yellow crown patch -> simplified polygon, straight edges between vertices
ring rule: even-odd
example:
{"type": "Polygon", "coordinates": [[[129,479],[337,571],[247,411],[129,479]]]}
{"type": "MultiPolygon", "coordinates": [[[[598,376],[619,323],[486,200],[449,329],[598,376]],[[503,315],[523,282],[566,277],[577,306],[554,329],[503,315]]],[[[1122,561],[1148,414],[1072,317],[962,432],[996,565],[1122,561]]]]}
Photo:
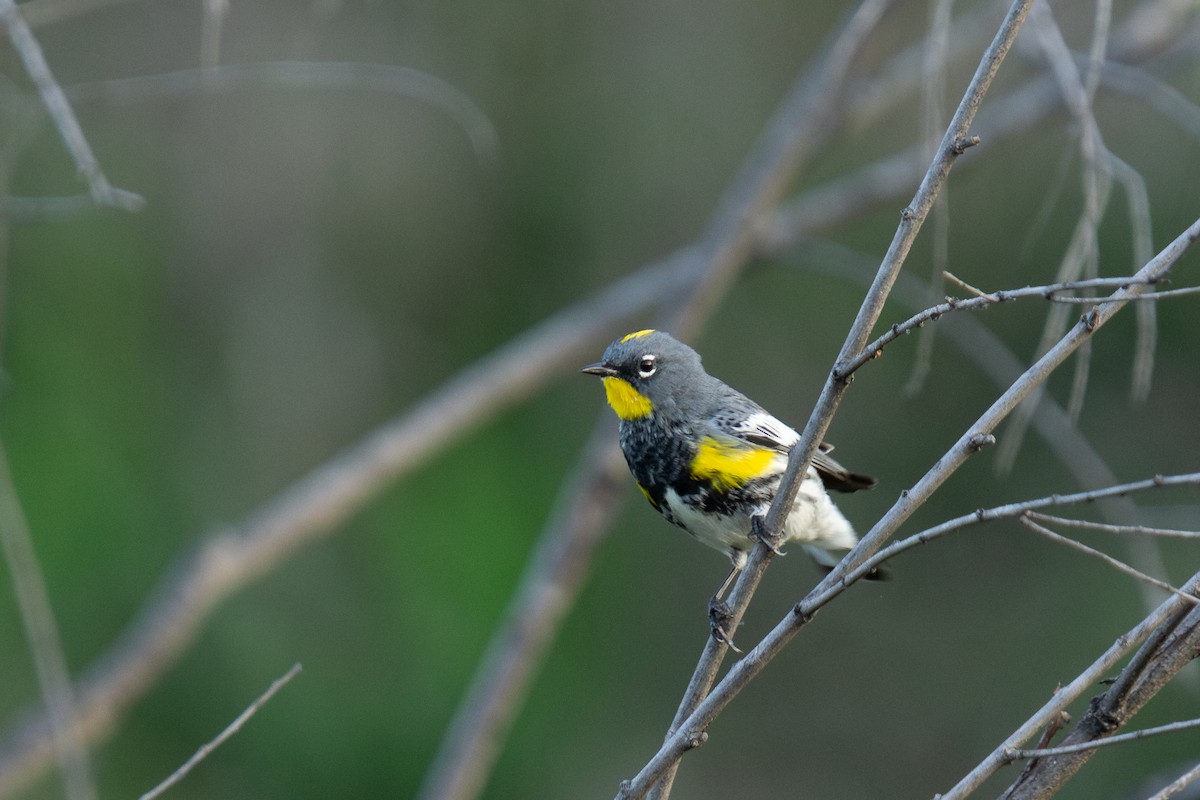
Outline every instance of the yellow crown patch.
{"type": "Polygon", "coordinates": [[[620,342],[625,343],[631,340],[645,336],[655,332],[655,329],[645,329],[631,333],[621,338],[620,342]]]}

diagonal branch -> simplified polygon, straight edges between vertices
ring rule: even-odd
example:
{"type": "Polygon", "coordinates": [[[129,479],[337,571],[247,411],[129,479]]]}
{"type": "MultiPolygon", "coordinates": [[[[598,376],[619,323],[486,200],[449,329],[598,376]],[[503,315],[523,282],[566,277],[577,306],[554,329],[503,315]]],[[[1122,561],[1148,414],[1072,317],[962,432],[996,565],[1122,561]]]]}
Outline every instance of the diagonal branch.
{"type": "Polygon", "coordinates": [[[170,775],[149,791],[141,795],[140,800],[154,800],[185,777],[196,766],[242,728],[248,720],[258,712],[275,694],[292,680],[301,670],[301,665],[297,662],[283,675],[277,679],[212,740],[204,744],[185,762],[170,775]]]}
{"type": "MultiPolygon", "coordinates": [[[[791,452],[788,465],[764,523],[768,536],[777,538],[787,512],[795,501],[800,476],[806,473],[818,446],[823,439],[848,384],[842,365],[864,346],[916,236],[955,160],[971,142],[968,136],[972,120],[1004,58],[1015,39],[1032,0],[1016,0],[986,52],[963,97],[916,195],[903,213],[900,225],[872,286],[868,292],[801,437],[791,452]]],[[[669,775],[678,761],[745,682],[752,678],[772,656],[755,656],[762,644],[731,669],[719,686],[737,687],[718,695],[717,691],[703,699],[635,778],[622,786],[618,798],[640,798],[664,775],[669,775]],[[731,683],[734,674],[740,672],[744,677],[731,683]]],[[[733,615],[731,626],[742,616],[774,550],[766,540],[754,548],[735,585],[729,602],[733,615]]],[[[795,633],[780,636],[779,648],[795,633]]],[[[839,566],[821,585],[842,572],[839,566]]]]}
{"type": "MultiPolygon", "coordinates": [[[[1092,756],[1100,744],[1131,739],[1192,725],[1195,721],[1141,731],[1121,737],[1113,735],[1130,721],[1181,669],[1200,655],[1200,608],[1193,607],[1183,617],[1176,615],[1162,622],[1157,636],[1147,642],[1109,689],[1093,699],[1088,710],[1072,731],[1052,753],[1043,757],[1004,794],[1005,800],[1042,800],[1054,796],[1062,787],[1092,756]]],[[[1019,752],[1014,746],[1003,751],[1003,758],[1016,758],[1019,752]]],[[[1188,591],[1196,592],[1194,579],[1188,591]]],[[[1177,596],[1172,601],[1181,602],[1177,596]]]]}
{"type": "MultiPolygon", "coordinates": [[[[1035,509],[1067,505],[1088,504],[1115,497],[1124,497],[1134,493],[1167,487],[1186,486],[1200,487],[1200,472],[1177,475],[1164,476],[1066,495],[1056,495],[974,511],[947,521],[897,541],[879,550],[847,575],[845,583],[853,583],[902,553],[977,524],[998,520],[1028,517],[1037,518],[1064,519],[1036,513],[1035,509]]],[[[828,600],[828,595],[822,595],[813,601],[814,605],[824,605],[828,600]]]]}
{"type": "Polygon", "coordinates": [[[1200,605],[1200,598],[1183,592],[1170,584],[1139,571],[1100,551],[1058,534],[1024,515],[1018,518],[1022,524],[1051,541],[1061,544],[1099,559],[1115,569],[1138,580],[1179,596],[1186,601],[1194,605],[1200,605]]]}
{"type": "Polygon", "coordinates": [[[6,449],[0,444],[0,549],[8,568],[46,710],[53,754],[57,760],[67,800],[93,800],[97,795],[86,746],[72,731],[71,718],[74,692],[58,626],[53,613],[44,577],[39,567],[28,525],[14,486],[6,449]]]}
{"type": "MultiPolygon", "coordinates": [[[[635,778],[623,786],[619,798],[639,797],[668,765],[681,757],[741,690],[767,665],[808,622],[822,602],[822,595],[845,583],[848,574],[867,559],[955,471],[977,450],[980,442],[1031,392],[1048,378],[1050,374],[1135,296],[1147,281],[1161,277],[1200,235],[1199,219],[1138,272],[1139,285],[1119,290],[1104,304],[1089,312],[1053,347],[1002,394],[918,483],[904,494],[862,540],[856,548],[740,661],[732,667],[725,677],[635,778]]],[[[1015,747],[1025,739],[1006,744],[1015,747]]]]}
{"type": "Polygon", "coordinates": [[[138,211],[144,204],[144,199],[135,193],[115,188],[110,184],[92,150],[61,87],[55,78],[43,54],[40,46],[14,0],[0,0],[0,18],[7,29],[10,40],[21,58],[27,73],[37,88],[44,106],[54,122],[67,149],[75,162],[77,169],[86,182],[94,203],[127,211],[138,211]]]}
{"type": "MultiPolygon", "coordinates": [[[[982,762],[948,792],[935,796],[940,800],[963,800],[998,770],[1010,762],[1009,753],[1034,736],[1061,713],[1064,708],[1095,687],[1097,683],[1107,676],[1123,658],[1173,619],[1178,619],[1189,606],[1173,594],[1132,629],[1121,636],[1086,669],[1072,681],[1058,690],[1051,699],[1015,731],[982,762]]],[[[1184,590],[1195,593],[1200,586],[1200,572],[1183,585],[1184,590]]],[[[1140,664],[1145,662],[1135,658],[1134,662],[1140,664]]]]}
{"type": "Polygon", "coordinates": [[[1070,745],[1025,750],[1017,749],[1010,751],[1008,755],[1013,759],[1026,759],[1041,758],[1078,753],[1107,746],[1121,744],[1167,733],[1171,733],[1200,726],[1200,719],[1191,719],[1112,736],[1108,738],[1070,745]]]}
{"type": "MultiPolygon", "coordinates": [[[[691,261],[677,256],[614,284],[593,297],[555,314],[458,374],[412,409],[313,471],[231,529],[210,533],[198,551],[168,570],[135,619],[113,646],[87,670],[79,683],[71,722],[73,735],[85,743],[104,737],[124,712],[168,668],[191,643],[212,610],[230,594],[266,572],[309,540],[329,534],[392,481],[423,464],[448,444],[532,393],[588,356],[595,341],[625,317],[643,310],[654,299],[682,291],[695,275],[691,261]]],[[[0,741],[0,797],[10,795],[38,775],[53,759],[52,739],[45,716],[35,714],[10,729],[0,741]]]]}

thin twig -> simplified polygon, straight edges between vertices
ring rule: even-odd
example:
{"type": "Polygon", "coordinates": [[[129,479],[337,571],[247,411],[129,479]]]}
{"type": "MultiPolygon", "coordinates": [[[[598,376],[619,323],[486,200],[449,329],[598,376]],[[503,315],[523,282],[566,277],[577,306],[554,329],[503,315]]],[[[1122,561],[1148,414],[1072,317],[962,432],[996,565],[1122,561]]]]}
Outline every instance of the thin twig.
{"type": "Polygon", "coordinates": [[[1200,719],[1192,719],[1144,729],[1128,733],[1115,735],[1103,739],[1064,746],[1024,750],[1020,749],[1011,749],[1005,754],[1012,760],[1049,757],[1081,752],[1107,746],[1126,743],[1166,733],[1171,733],[1200,726],[1200,719]]]}
{"type": "MultiPolygon", "coordinates": [[[[1200,486],[1200,472],[1157,477],[1145,480],[1109,486],[1104,488],[1063,495],[1054,495],[975,511],[944,522],[897,541],[878,551],[848,574],[843,583],[849,584],[861,579],[900,554],[971,526],[981,523],[1036,515],[1035,509],[1068,505],[1087,504],[1114,497],[1124,497],[1130,494],[1162,488],[1188,486],[1200,486]]],[[[823,594],[812,600],[814,606],[824,605],[829,600],[823,594]]]]}
{"type": "Polygon", "coordinates": [[[1116,525],[1086,520],[1074,519],[1031,511],[1025,512],[1030,518],[1063,526],[1082,528],[1109,533],[1189,539],[1200,538],[1200,531],[1161,528],[1127,525],[1116,525]]]}
{"type": "Polygon", "coordinates": [[[946,270],[942,270],[941,274],[943,278],[978,298],[989,300],[994,303],[1001,301],[993,294],[988,294],[977,288],[967,283],[952,273],[946,270]]]}
{"type": "MultiPolygon", "coordinates": [[[[1121,481],[1089,440],[1070,420],[1065,409],[1048,393],[1043,398],[1032,424],[1075,486],[1102,487],[1116,485],[1121,481]]],[[[948,340],[1000,390],[1011,385],[1028,367],[993,330],[976,317],[959,315],[956,326],[947,330],[948,340]]],[[[877,265],[873,258],[825,243],[820,245],[811,244],[806,248],[820,251],[801,259],[806,269],[831,277],[851,278],[865,285],[869,284],[877,265]]],[[[1110,495],[1095,499],[1099,512],[1111,522],[1133,526],[1141,520],[1141,513],[1128,497],[1110,495]]],[[[1165,573],[1155,542],[1144,537],[1126,539],[1131,563],[1149,574],[1165,573]]],[[[889,299],[911,309],[924,307],[929,293],[913,275],[902,273],[889,299]]],[[[1161,598],[1146,587],[1142,593],[1148,610],[1158,605],[1161,598]]]]}
{"type": "MultiPolygon", "coordinates": [[[[1200,293],[1200,286],[1194,286],[1162,291],[1146,293],[1138,296],[1135,301],[1153,301],[1187,295],[1192,295],[1200,293]]],[[[1081,304],[1094,304],[1112,301],[1083,297],[1071,297],[1055,296],[1051,298],[1054,302],[1081,304]]]]}
{"type": "MultiPolygon", "coordinates": [[[[926,154],[919,148],[911,148],[866,165],[849,176],[804,193],[775,211],[761,233],[760,250],[765,253],[776,253],[793,247],[816,231],[826,230],[845,216],[848,210],[875,207],[909,192],[912,184],[921,180],[926,154]]],[[[1187,24],[1194,16],[1193,0],[1156,0],[1138,7],[1114,34],[1110,54],[1112,58],[1126,64],[1144,63],[1178,40],[1188,29],[1187,24]]],[[[979,112],[979,127],[987,130],[989,144],[1002,142],[1032,128],[1062,106],[1062,94],[1052,77],[1041,77],[995,100],[979,112]]],[[[887,80],[879,80],[880,92],[862,92],[863,116],[870,117],[883,113],[901,96],[889,88],[887,80]]],[[[1200,130],[1200,114],[1196,126],[1200,130]]]]}
{"type": "Polygon", "coordinates": [[[1058,534],[1024,515],[1017,518],[1025,526],[1048,539],[1099,559],[1115,569],[1138,580],[1166,591],[1178,595],[1194,605],[1200,606],[1200,598],[1186,593],[1168,583],[1141,572],[1102,552],[1076,541],[1058,534]]]}
{"type": "MultiPolygon", "coordinates": [[[[1200,608],[1186,607],[1167,617],[1147,639],[1108,689],[1093,699],[1075,727],[1062,741],[1061,747],[1109,739],[1123,727],[1187,665],[1200,653],[1200,608]]],[[[1038,759],[1035,767],[1010,787],[1003,796],[1007,800],[1037,800],[1055,795],[1097,751],[1090,747],[1038,759]]],[[[1188,591],[1196,592],[1194,580],[1189,582],[1188,591]]]]}
{"type": "Polygon", "coordinates": [[[41,568],[34,550],[27,522],[15,489],[5,448],[0,443],[0,544],[12,583],[48,716],[54,755],[58,762],[68,800],[91,800],[97,796],[87,751],[83,740],[74,734],[71,723],[74,701],[74,693],[58,627],[49,598],[41,568]]]}
{"type": "Polygon", "coordinates": [[[349,62],[276,61],[217,65],[203,69],[186,70],[79,84],[70,88],[69,95],[74,102],[140,103],[193,94],[216,94],[261,87],[375,92],[424,101],[447,114],[466,134],[477,157],[484,163],[493,164],[499,151],[499,137],[490,119],[469,96],[446,81],[421,70],[393,65],[349,62]]]}
{"type": "Polygon", "coordinates": [[[1198,764],[1162,789],[1145,800],[1167,800],[1200,778],[1200,764],[1198,764]]]}
{"type": "Polygon", "coordinates": [[[73,111],[22,14],[13,0],[0,0],[0,18],[6,27],[14,48],[20,56],[27,72],[39,92],[42,102],[55,125],[80,174],[87,183],[92,198],[95,203],[128,211],[138,211],[145,203],[140,195],[111,186],[82,131],[73,111]]]}
{"type": "Polygon", "coordinates": [[[241,729],[248,720],[284,686],[301,671],[301,665],[297,662],[282,676],[274,681],[265,692],[261,695],[223,730],[217,737],[200,747],[190,758],[163,781],[140,797],[139,800],[153,800],[180,781],[198,764],[206,758],[217,748],[241,729]]]}
{"type": "MultiPolygon", "coordinates": [[[[1047,2],[1035,3],[1031,17],[1032,30],[1048,63],[1066,107],[1079,125],[1079,148],[1082,164],[1083,207],[1080,211],[1071,240],[1061,259],[1056,278],[1061,281],[1094,276],[1098,269],[1099,247],[1098,228],[1111,196],[1112,173],[1108,166],[1108,152],[1092,110],[1092,98],[1047,2]]],[[[996,464],[999,471],[1006,472],[1012,468],[1044,390],[1038,390],[1019,408],[1008,426],[1008,434],[1000,449],[996,464]]],[[[1067,408],[1072,419],[1077,421],[1081,411],[1091,365],[1090,346],[1085,344],[1077,354],[1067,408]]],[[[1052,309],[1047,316],[1035,352],[1042,355],[1069,325],[1069,309],[1064,305],[1052,309]]]]}
{"type": "MultiPolygon", "coordinates": [[[[1169,620],[1188,606],[1177,596],[1172,595],[1129,631],[1121,636],[1087,668],[1068,684],[1060,689],[1053,697],[1020,726],[983,761],[946,793],[935,796],[939,800],[963,800],[999,769],[1010,762],[1006,754],[1037,734],[1068,705],[1095,687],[1096,683],[1109,674],[1125,656],[1169,620]]],[[[1196,573],[1184,586],[1184,591],[1193,592],[1200,588],[1200,573],[1196,573]]]]}
{"type": "MultiPolygon", "coordinates": [[[[1133,277],[1099,278],[1077,281],[1069,281],[1041,286],[999,291],[988,294],[962,283],[962,287],[976,296],[966,299],[948,298],[945,302],[923,310],[900,323],[893,324],[886,333],[864,347],[862,351],[845,363],[844,369],[848,375],[856,371],[869,361],[882,355],[885,347],[910,332],[951,312],[980,310],[989,306],[1017,299],[1039,297],[1053,301],[1064,301],[1074,299],[1061,297],[1063,292],[1099,288],[1121,288],[1141,284],[1151,285],[1160,281],[1146,282],[1133,277]]],[[[1129,302],[1123,298],[1098,299],[1094,298],[1079,298],[1092,305],[1114,302],[1129,302]]],[[[1160,297],[1170,292],[1156,292],[1160,297]]],[[[947,278],[953,281],[957,280],[947,273],[947,278]]],[[[1139,294],[1135,299],[1140,299],[1145,295],[1139,294]]]]}

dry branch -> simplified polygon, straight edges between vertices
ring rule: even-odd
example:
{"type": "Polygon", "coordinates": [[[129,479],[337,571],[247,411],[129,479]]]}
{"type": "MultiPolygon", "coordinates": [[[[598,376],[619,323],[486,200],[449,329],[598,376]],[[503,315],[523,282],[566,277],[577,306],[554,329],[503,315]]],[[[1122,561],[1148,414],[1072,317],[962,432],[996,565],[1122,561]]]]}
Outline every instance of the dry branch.
{"type": "MultiPolygon", "coordinates": [[[[934,491],[975,452],[980,437],[985,437],[1026,397],[1075,351],[1137,294],[1142,286],[1162,276],[1200,235],[1199,219],[1138,272],[1139,285],[1119,290],[1105,303],[1088,313],[1053,347],[1002,394],[918,483],[904,494],[840,564],[740,661],[732,667],[725,677],[635,778],[623,785],[618,799],[641,797],[661,772],[685,753],[740,691],[771,661],[812,618],[812,614],[823,604],[822,595],[841,592],[836,588],[854,568],[866,561],[934,491]]],[[[1007,746],[1017,746],[1023,739],[1007,746]]]]}
{"type": "MultiPolygon", "coordinates": [[[[1042,800],[1053,796],[1094,755],[1101,744],[1128,741],[1144,737],[1152,732],[1170,732],[1197,724],[1196,720],[1138,732],[1121,737],[1113,735],[1130,721],[1181,669],[1200,655],[1200,609],[1193,606],[1188,614],[1162,623],[1164,634],[1152,640],[1131,662],[1108,690],[1092,700],[1089,709],[1062,743],[1047,754],[1039,754],[1039,760],[1005,795],[1006,800],[1042,800]]],[[[1010,748],[1003,754],[1010,759],[1019,757],[1020,750],[1010,748]]],[[[1193,581],[1192,592],[1196,591],[1193,581]]]]}

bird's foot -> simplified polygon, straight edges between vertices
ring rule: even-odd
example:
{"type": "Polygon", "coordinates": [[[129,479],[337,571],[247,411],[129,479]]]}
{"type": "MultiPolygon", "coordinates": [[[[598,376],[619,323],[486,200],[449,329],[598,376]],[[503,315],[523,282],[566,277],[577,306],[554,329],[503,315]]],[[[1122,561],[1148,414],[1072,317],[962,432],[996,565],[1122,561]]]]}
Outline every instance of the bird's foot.
{"type": "Polygon", "coordinates": [[[765,518],[761,515],[755,515],[751,520],[751,529],[748,536],[753,540],[760,542],[770,550],[775,555],[782,556],[787,554],[780,549],[778,544],[779,539],[771,534],[767,529],[765,523],[765,518]]]}
{"type": "Polygon", "coordinates": [[[728,603],[715,596],[710,599],[708,612],[711,626],[711,634],[714,639],[726,645],[736,653],[741,654],[742,652],[733,642],[729,628],[733,615],[728,603]]]}

